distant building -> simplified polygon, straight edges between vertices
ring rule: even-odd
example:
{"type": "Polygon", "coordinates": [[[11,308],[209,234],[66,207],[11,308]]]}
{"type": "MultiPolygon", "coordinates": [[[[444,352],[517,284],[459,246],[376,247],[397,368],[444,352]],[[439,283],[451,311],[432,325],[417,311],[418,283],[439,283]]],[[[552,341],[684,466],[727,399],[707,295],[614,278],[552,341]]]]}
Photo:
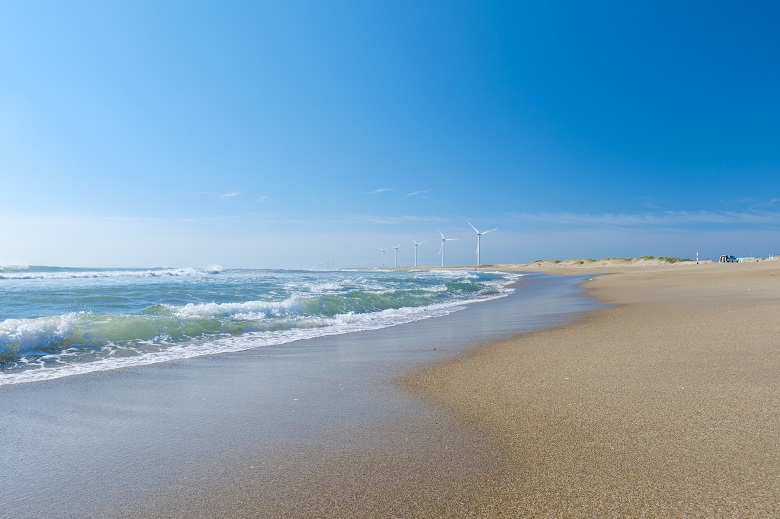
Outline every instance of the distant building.
{"type": "Polygon", "coordinates": [[[719,261],[722,262],[737,262],[737,258],[732,255],[721,255],[719,261]]]}

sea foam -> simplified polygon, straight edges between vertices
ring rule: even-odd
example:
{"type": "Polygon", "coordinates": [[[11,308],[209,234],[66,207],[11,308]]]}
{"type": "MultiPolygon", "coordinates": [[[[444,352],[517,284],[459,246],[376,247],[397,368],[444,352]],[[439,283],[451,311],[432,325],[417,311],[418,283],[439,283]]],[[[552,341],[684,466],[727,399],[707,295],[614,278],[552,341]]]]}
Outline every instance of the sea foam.
{"type": "Polygon", "coordinates": [[[214,277],[196,269],[92,270],[60,272],[30,272],[43,277],[6,279],[0,285],[16,302],[13,312],[32,316],[0,319],[0,385],[56,378],[63,376],[248,349],[320,337],[382,328],[447,314],[462,309],[465,305],[506,295],[517,274],[453,271],[415,272],[348,272],[224,271],[214,277]],[[34,315],[45,311],[55,315],[34,315]],[[85,284],[80,279],[92,280],[85,284]]]}

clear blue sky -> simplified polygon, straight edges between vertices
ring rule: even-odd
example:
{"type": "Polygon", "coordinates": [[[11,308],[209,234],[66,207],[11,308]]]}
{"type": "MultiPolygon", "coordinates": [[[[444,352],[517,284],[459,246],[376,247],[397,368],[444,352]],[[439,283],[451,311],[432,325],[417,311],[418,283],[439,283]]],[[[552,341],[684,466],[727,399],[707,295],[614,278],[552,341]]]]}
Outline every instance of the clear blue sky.
{"type": "Polygon", "coordinates": [[[413,262],[412,238],[420,242],[420,264],[439,264],[439,229],[457,241],[447,242],[447,264],[473,264],[477,240],[466,219],[481,229],[500,228],[482,239],[482,262],[493,263],[555,258],[661,255],[712,258],[724,253],[763,256],[780,253],[780,7],[776,2],[582,2],[346,1],[210,2],[156,1],[8,1],[0,11],[0,263],[97,266],[315,267],[331,260],[338,266],[375,266],[383,260],[378,248],[400,245],[400,264],[413,262]]]}

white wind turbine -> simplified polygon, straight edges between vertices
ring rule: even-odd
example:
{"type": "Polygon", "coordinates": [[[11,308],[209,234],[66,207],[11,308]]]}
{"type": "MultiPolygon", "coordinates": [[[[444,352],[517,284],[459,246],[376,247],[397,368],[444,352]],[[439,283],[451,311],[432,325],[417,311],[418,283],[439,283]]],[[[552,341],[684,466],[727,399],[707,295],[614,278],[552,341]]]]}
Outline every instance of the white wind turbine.
{"type": "Polygon", "coordinates": [[[424,240],[421,242],[417,242],[413,239],[410,240],[414,243],[415,249],[414,262],[414,266],[417,267],[417,258],[418,246],[423,243],[427,242],[429,240],[424,240]]]}
{"type": "Polygon", "coordinates": [[[476,233],[478,238],[477,245],[477,266],[481,265],[480,258],[480,246],[481,236],[490,232],[491,232],[498,229],[497,228],[489,229],[491,230],[481,232],[469,222],[467,220],[467,223],[473,228],[476,233]]]}
{"type": "Polygon", "coordinates": [[[400,245],[399,243],[395,248],[394,246],[395,252],[395,261],[394,265],[397,269],[398,265],[398,256],[400,245]]]}
{"type": "Polygon", "coordinates": [[[459,239],[457,238],[446,238],[438,227],[437,228],[441,236],[442,240],[442,241],[439,253],[442,257],[441,266],[444,267],[445,263],[445,245],[446,241],[451,241],[459,239]]]}
{"type": "Polygon", "coordinates": [[[380,251],[383,252],[383,256],[382,267],[385,268],[386,256],[387,247],[385,248],[379,248],[380,251]]]}

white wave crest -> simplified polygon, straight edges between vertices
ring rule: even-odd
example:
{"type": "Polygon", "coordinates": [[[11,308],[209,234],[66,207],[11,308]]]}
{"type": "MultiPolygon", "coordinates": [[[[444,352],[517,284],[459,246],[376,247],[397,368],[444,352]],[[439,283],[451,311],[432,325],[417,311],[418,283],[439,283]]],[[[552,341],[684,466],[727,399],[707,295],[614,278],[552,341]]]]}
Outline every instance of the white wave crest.
{"type": "Polygon", "coordinates": [[[48,280],[102,278],[136,277],[137,278],[153,278],[187,276],[197,276],[204,275],[204,272],[191,268],[181,268],[177,269],[162,269],[136,270],[88,271],[60,271],[50,272],[28,271],[6,272],[0,271],[0,279],[31,280],[35,279],[48,280]]]}
{"type": "Polygon", "coordinates": [[[10,265],[0,265],[0,272],[24,272],[28,271],[30,267],[27,265],[21,265],[14,264],[10,265]]]}
{"type": "Polygon", "coordinates": [[[6,353],[12,349],[25,350],[60,342],[72,335],[77,314],[66,314],[58,316],[29,319],[10,319],[0,322],[0,354],[6,353]]]}
{"type": "Polygon", "coordinates": [[[254,319],[259,320],[269,317],[282,317],[295,314],[300,301],[298,297],[292,297],[280,302],[268,301],[254,301],[235,303],[189,303],[181,307],[168,307],[174,315],[180,318],[198,318],[231,317],[241,319],[254,319]]]}

